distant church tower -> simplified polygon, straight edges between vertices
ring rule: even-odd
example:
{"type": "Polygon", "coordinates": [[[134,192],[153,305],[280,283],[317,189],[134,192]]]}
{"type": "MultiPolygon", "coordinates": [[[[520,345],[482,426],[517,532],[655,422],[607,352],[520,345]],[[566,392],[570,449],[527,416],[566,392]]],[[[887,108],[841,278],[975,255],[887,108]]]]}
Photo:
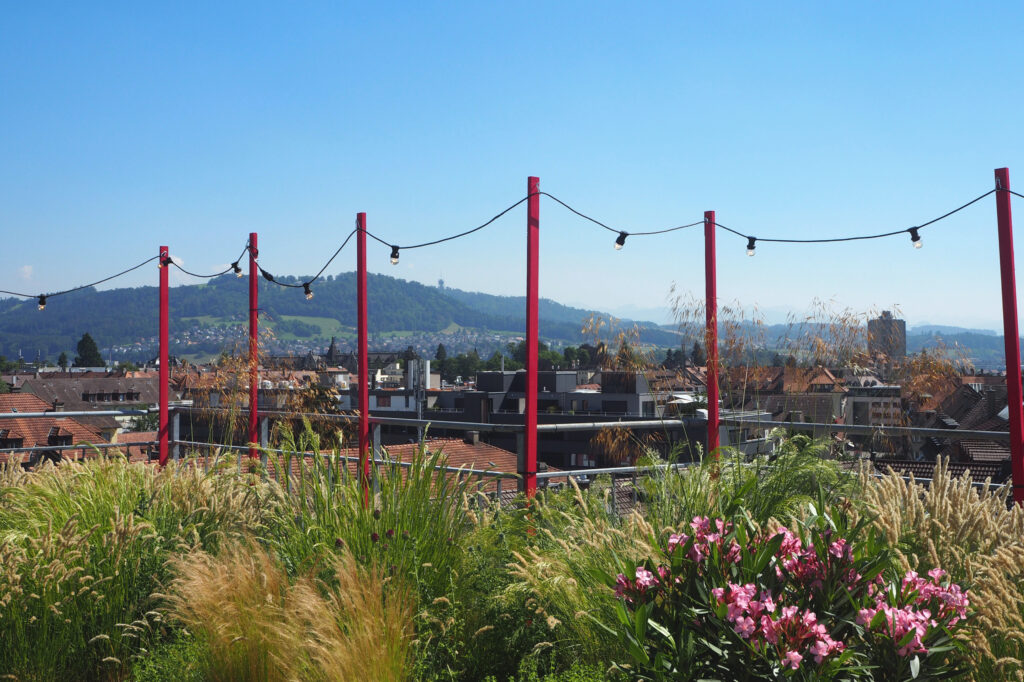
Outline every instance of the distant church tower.
{"type": "Polygon", "coordinates": [[[342,355],[337,348],[336,343],[336,338],[332,336],[331,342],[324,358],[328,366],[334,367],[341,365],[342,355]]]}

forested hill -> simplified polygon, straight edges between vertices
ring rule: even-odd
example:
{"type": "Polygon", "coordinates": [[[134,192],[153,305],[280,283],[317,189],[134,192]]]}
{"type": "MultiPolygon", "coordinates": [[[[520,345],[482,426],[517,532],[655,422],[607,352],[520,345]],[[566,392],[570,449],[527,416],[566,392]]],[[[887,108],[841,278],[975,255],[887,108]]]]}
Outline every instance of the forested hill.
{"type": "MultiPolygon", "coordinates": [[[[155,286],[98,291],[91,289],[49,299],[45,311],[37,311],[36,300],[0,299],[0,356],[17,357],[19,349],[31,360],[37,348],[48,359],[73,347],[82,333],[88,332],[104,346],[127,344],[156,337],[158,291],[155,286]]],[[[372,273],[368,277],[369,326],[372,333],[396,331],[437,332],[453,326],[492,331],[522,332],[525,328],[525,303],[515,306],[515,298],[453,292],[372,273]],[[500,306],[492,299],[502,299],[500,306]]],[[[315,282],[313,300],[305,300],[301,289],[283,288],[261,281],[259,305],[273,319],[289,316],[330,318],[351,329],[356,325],[355,273],[345,273],[315,282]]],[[[174,287],[170,292],[171,330],[182,328],[183,318],[200,318],[213,321],[245,320],[248,313],[248,280],[226,275],[199,285],[174,287]]],[[[586,313],[549,301],[541,304],[541,331],[543,338],[576,343],[584,340],[579,331],[586,313]]],[[[642,341],[675,347],[678,335],[652,328],[641,335],[642,341]]],[[[300,285],[301,278],[278,276],[278,281],[300,285]]]]}

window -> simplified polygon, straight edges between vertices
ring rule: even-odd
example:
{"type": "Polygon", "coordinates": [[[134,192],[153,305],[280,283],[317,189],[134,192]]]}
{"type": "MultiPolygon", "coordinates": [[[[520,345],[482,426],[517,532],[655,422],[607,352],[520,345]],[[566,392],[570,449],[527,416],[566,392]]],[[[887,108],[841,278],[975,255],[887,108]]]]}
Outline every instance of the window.
{"type": "Polygon", "coordinates": [[[378,407],[391,407],[391,395],[384,395],[382,396],[378,396],[376,401],[378,407]]]}

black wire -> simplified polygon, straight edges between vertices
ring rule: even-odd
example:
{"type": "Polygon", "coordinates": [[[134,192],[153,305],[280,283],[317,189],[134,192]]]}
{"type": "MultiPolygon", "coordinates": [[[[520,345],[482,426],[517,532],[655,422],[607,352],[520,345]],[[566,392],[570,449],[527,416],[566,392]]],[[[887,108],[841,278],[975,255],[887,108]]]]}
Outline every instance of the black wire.
{"type": "Polygon", "coordinates": [[[70,289],[49,294],[45,294],[47,299],[58,296],[78,291],[98,285],[119,277],[140,268],[145,265],[159,258],[161,256],[154,256],[134,266],[123,271],[95,282],[70,289]]]}
{"type": "Polygon", "coordinates": [[[753,239],[758,242],[789,243],[828,243],[875,239],[893,236],[924,228],[940,221],[970,206],[998,190],[993,189],[950,211],[938,217],[926,222],[909,228],[876,234],[836,238],[814,239],[799,239],[763,238],[743,233],[716,222],[715,225],[729,232],[747,239],[753,239]]]}
{"type": "Polygon", "coordinates": [[[338,255],[342,251],[356,231],[354,228],[349,234],[343,242],[315,276],[305,284],[312,284],[319,278],[330,264],[338,255]]]}
{"type": "Polygon", "coordinates": [[[204,279],[211,279],[231,272],[248,250],[248,245],[243,250],[239,257],[235,260],[233,264],[229,266],[224,270],[220,272],[208,275],[203,275],[191,272],[185,269],[179,264],[172,259],[171,263],[182,272],[192,277],[204,279]]]}
{"type": "Polygon", "coordinates": [[[556,197],[545,192],[538,193],[547,196],[573,213],[607,230],[616,234],[620,233],[622,230],[615,229],[589,216],[582,213],[556,197]]]}
{"type": "Polygon", "coordinates": [[[276,280],[272,274],[265,270],[257,262],[257,267],[261,274],[269,281],[280,286],[288,288],[300,288],[305,289],[318,280],[323,273],[344,248],[350,240],[357,230],[353,229],[334,253],[327,261],[314,277],[300,284],[289,284],[276,280]]]}
{"type": "Polygon", "coordinates": [[[272,283],[282,287],[291,288],[303,288],[303,284],[292,284],[281,282],[275,279],[274,276],[257,263],[257,268],[263,277],[272,283]]]}
{"type": "Polygon", "coordinates": [[[1024,195],[1023,195],[1011,190],[1005,190],[1007,191],[1011,194],[1012,194],[1020,198],[1024,198],[1024,195]]]}
{"type": "Polygon", "coordinates": [[[38,298],[44,295],[46,299],[78,291],[98,285],[124,275],[137,269],[159,258],[161,256],[154,256],[128,269],[95,282],[69,289],[48,294],[36,295],[32,295],[9,291],[4,290],[0,290],[0,293],[7,294],[24,298],[38,298]]]}
{"type": "Polygon", "coordinates": [[[605,229],[614,233],[623,233],[629,236],[643,236],[663,234],[700,225],[705,221],[697,221],[692,223],[659,230],[636,232],[630,232],[613,228],[579,211],[558,198],[546,192],[538,192],[540,194],[548,197],[578,216],[596,224],[605,229]]]}
{"type": "Polygon", "coordinates": [[[435,245],[463,237],[469,235],[485,228],[533,196],[544,193],[536,193],[527,195],[491,218],[484,223],[472,229],[453,235],[435,240],[418,244],[406,246],[396,245],[387,242],[366,230],[366,234],[383,245],[390,247],[398,246],[399,250],[404,250],[415,249],[435,245]]]}

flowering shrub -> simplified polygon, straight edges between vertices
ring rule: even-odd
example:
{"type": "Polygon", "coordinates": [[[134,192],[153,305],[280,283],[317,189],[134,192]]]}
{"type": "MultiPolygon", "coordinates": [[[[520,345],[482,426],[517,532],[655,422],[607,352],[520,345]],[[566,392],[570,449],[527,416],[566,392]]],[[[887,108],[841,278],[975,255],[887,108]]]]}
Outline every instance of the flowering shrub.
{"type": "Polygon", "coordinates": [[[967,595],[956,585],[942,584],[943,572],[934,570],[927,581],[910,572],[903,580],[885,580],[892,571],[888,553],[863,522],[851,529],[829,517],[816,515],[812,515],[796,530],[784,527],[760,533],[746,520],[729,521],[696,517],[683,532],[669,534],[660,557],[608,578],[619,600],[617,633],[631,655],[629,669],[636,679],[765,679],[792,677],[799,679],[911,679],[926,671],[928,677],[954,673],[959,654],[949,632],[966,617],[967,595]]]}
{"type": "Polygon", "coordinates": [[[901,583],[893,583],[880,587],[873,584],[868,588],[874,602],[858,611],[857,623],[864,627],[864,638],[871,643],[875,660],[880,667],[896,671],[908,671],[911,677],[918,677],[920,665],[919,655],[935,654],[950,647],[949,631],[966,618],[969,601],[967,594],[957,585],[945,580],[946,572],[937,568],[928,572],[929,580],[923,579],[914,571],[907,572],[901,583]]]}

